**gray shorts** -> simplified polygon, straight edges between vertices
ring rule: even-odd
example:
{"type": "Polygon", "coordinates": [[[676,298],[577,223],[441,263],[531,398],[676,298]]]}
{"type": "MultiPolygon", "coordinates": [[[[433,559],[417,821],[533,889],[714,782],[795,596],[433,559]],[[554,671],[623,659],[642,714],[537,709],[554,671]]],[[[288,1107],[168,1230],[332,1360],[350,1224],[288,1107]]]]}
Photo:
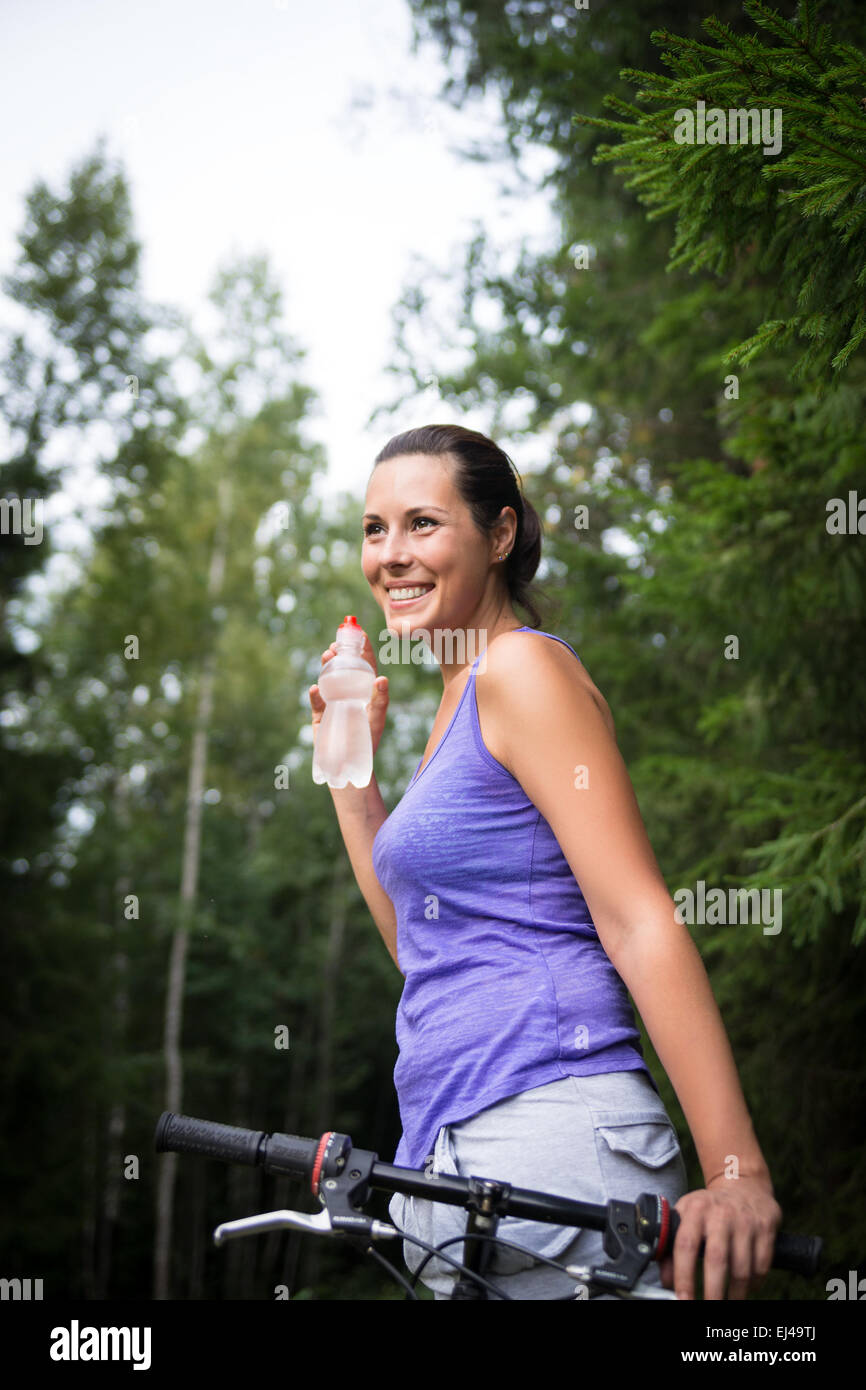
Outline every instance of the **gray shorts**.
{"type": "MultiPolygon", "coordinates": [[[[603,1204],[612,1198],[634,1201],[641,1192],[662,1193],[673,1206],[687,1190],[687,1175],[676,1131],[659,1095],[643,1070],[633,1070],[559,1079],[508,1098],[464,1121],[439,1128],[434,1149],[434,1170],[444,1174],[498,1178],[518,1187],[551,1192],[568,1198],[603,1204]]],[[[496,1248],[487,1274],[512,1298],[525,1299],[585,1298],[585,1291],[566,1275],[534,1260],[534,1253],[568,1264],[604,1259],[601,1232],[509,1217],[500,1220],[497,1234],[528,1249],[528,1254],[496,1248]]],[[[465,1231],[466,1212],[461,1208],[395,1193],[388,1206],[392,1221],[401,1230],[435,1245],[465,1231]]],[[[450,1297],[456,1275],[452,1267],[433,1257],[420,1277],[438,1300],[450,1297]]],[[[417,1270],[427,1251],[404,1240],[404,1258],[411,1274],[417,1270]]],[[[658,1266],[652,1261],[641,1277],[644,1282],[660,1284],[658,1266]]],[[[459,1261],[463,1244],[456,1242],[445,1251],[459,1261]]]]}

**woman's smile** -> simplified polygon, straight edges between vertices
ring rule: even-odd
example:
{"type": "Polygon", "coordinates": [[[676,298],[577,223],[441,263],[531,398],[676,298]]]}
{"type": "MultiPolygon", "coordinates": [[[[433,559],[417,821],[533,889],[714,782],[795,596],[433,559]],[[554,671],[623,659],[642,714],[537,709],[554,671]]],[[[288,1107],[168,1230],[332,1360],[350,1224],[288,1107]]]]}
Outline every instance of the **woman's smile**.
{"type": "Polygon", "coordinates": [[[388,589],[388,598],[392,607],[401,609],[423,601],[435,586],[431,585],[424,586],[424,592],[419,594],[416,591],[423,586],[417,585],[411,586],[409,585],[388,589]],[[399,597],[403,595],[411,595],[408,597],[399,597]]]}

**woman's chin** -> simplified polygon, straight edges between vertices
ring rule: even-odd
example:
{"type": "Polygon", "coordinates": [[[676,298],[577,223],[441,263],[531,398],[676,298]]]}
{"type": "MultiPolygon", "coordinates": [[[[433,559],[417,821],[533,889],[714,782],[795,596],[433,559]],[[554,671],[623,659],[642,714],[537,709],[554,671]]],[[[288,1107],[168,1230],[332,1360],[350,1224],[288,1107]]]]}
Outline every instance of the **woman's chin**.
{"type": "Polygon", "coordinates": [[[401,618],[393,615],[385,616],[386,630],[394,635],[399,639],[411,640],[417,642],[424,642],[429,647],[431,643],[431,631],[428,625],[420,619],[413,619],[408,615],[401,618]]]}

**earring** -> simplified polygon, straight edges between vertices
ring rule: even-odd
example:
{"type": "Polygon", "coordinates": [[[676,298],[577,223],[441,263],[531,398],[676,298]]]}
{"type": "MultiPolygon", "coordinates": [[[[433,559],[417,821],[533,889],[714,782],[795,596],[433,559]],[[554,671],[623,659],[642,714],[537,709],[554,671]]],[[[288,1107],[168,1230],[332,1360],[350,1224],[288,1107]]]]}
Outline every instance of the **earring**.
{"type": "Polygon", "coordinates": [[[499,556],[500,560],[505,560],[511,552],[507,552],[503,555],[499,556]]]}

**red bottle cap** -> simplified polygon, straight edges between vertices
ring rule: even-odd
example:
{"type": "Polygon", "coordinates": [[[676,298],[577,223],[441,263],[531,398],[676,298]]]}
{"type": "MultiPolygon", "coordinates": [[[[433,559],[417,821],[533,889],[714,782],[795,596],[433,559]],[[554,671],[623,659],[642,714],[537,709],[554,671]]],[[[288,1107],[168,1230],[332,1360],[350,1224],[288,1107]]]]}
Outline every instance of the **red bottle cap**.
{"type": "Polygon", "coordinates": [[[347,627],[351,627],[358,631],[362,630],[354,615],[347,615],[344,621],[339,625],[340,628],[347,627]]]}

